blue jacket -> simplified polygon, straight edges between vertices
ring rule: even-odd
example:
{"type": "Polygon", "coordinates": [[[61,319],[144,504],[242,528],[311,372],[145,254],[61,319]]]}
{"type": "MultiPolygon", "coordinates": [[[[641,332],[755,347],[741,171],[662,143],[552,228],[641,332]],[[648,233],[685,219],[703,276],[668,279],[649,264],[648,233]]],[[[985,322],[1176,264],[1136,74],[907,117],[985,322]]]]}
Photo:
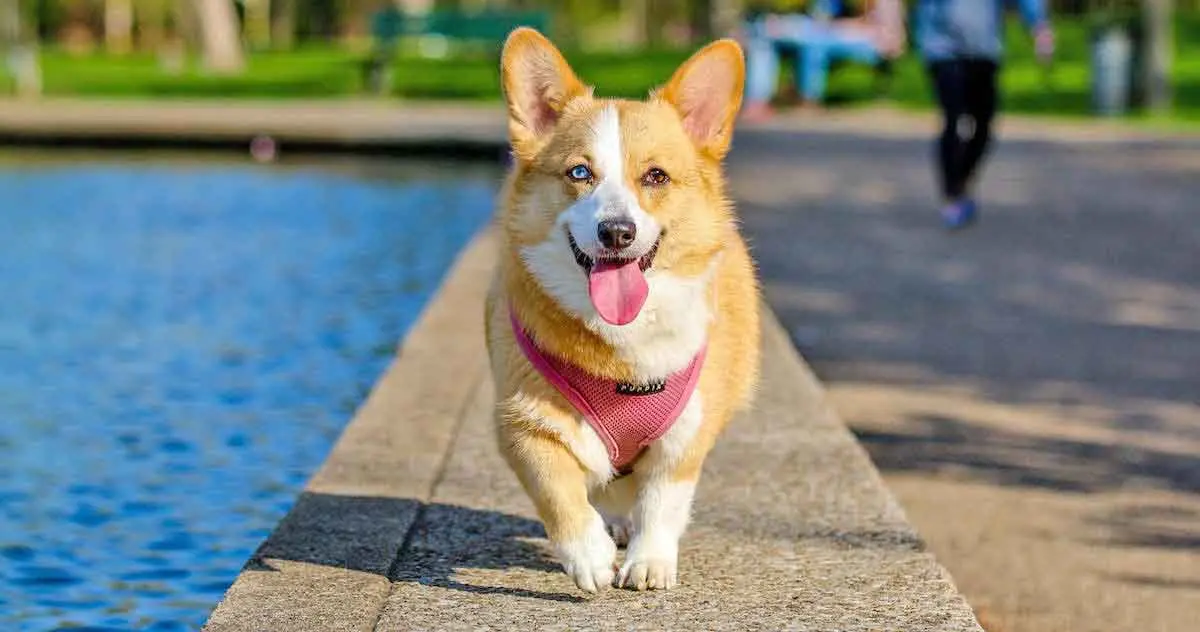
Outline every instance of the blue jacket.
{"type": "Polygon", "coordinates": [[[928,62],[959,58],[980,58],[999,61],[1003,53],[1003,14],[1007,4],[1012,2],[1018,5],[1023,20],[1028,28],[1033,28],[1043,23],[1046,17],[1045,0],[918,0],[915,19],[916,40],[923,56],[928,62]]]}

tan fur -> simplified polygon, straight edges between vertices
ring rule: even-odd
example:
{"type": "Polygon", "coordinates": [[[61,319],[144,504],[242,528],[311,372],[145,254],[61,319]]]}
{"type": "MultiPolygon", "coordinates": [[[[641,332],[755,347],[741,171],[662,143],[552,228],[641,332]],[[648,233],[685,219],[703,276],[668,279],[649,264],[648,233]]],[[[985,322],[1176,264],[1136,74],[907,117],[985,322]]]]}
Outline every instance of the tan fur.
{"type": "MultiPolygon", "coordinates": [[[[641,204],[667,231],[652,267],[690,279],[716,265],[709,291],[715,317],[708,329],[708,353],[697,391],[703,397],[703,422],[681,458],[664,464],[672,481],[697,481],[706,456],[734,413],[749,402],[757,377],[759,353],[759,290],[751,257],[737,229],[734,211],[726,195],[720,160],[728,150],[734,117],[740,104],[743,69],[740,47],[726,40],[712,44],[683,65],[667,85],[644,102],[597,99],[576,77],[553,45],[531,29],[517,29],[506,43],[502,64],[503,84],[508,101],[515,162],[500,198],[501,255],[486,307],[487,338],[497,396],[496,419],[500,449],[533,501],[553,543],[572,542],[584,537],[595,514],[588,494],[603,496],[609,481],[590,472],[566,444],[588,428],[577,412],[528,362],[514,340],[509,321],[510,305],[540,347],[596,374],[618,379],[630,379],[633,371],[617,351],[547,294],[522,261],[521,248],[546,241],[558,214],[587,192],[587,186],[571,182],[562,175],[572,165],[587,160],[589,125],[602,107],[615,106],[619,113],[626,182],[641,204]],[[666,187],[642,186],[639,179],[651,165],[664,169],[672,178],[666,187]],[[728,100],[715,115],[703,100],[704,87],[728,92],[728,100]],[[688,118],[701,107],[699,125],[688,118]]],[[[639,461],[630,480],[637,483],[648,475],[639,461]]]]}

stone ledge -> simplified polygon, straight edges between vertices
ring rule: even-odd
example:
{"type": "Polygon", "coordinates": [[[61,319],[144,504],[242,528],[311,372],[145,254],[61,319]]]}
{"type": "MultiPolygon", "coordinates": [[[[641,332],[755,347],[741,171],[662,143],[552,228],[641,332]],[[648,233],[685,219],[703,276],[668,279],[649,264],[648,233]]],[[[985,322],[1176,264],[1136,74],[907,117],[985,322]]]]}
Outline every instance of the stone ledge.
{"type": "Polygon", "coordinates": [[[12,144],[123,146],[204,146],[245,148],[257,135],[269,136],[286,150],[351,150],[361,152],[439,153],[496,158],[505,147],[507,130],[503,109],[495,105],[430,104],[345,100],[311,101],[273,101],[98,100],[50,99],[43,101],[0,101],[0,142],[12,144]]]}
{"type": "MultiPolygon", "coordinates": [[[[357,152],[435,153],[494,158],[505,150],[507,130],[504,109],[499,103],[478,103],[341,99],[315,100],[137,100],[48,98],[41,100],[0,100],[0,143],[49,145],[210,146],[245,148],[255,136],[269,135],[288,150],[351,150],[357,152]]],[[[739,124],[738,137],[766,136],[790,132],[861,135],[876,138],[934,138],[938,124],[935,112],[915,112],[884,106],[838,109],[818,114],[785,113],[765,123],[739,124]]],[[[1200,131],[1189,128],[1158,129],[1118,121],[1053,119],[1006,114],[998,122],[997,133],[1006,140],[1077,144],[1184,142],[1193,145],[1200,141],[1200,131]]]]}

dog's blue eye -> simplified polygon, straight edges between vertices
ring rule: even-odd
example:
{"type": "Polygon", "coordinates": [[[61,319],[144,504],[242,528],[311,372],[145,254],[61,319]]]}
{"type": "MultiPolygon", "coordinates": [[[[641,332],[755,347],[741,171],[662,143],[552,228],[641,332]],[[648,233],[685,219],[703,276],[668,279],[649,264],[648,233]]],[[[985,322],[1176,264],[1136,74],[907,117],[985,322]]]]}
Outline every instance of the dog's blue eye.
{"type": "Polygon", "coordinates": [[[567,174],[569,178],[575,181],[589,181],[592,177],[592,171],[585,165],[581,164],[572,167],[568,170],[567,174]]]}

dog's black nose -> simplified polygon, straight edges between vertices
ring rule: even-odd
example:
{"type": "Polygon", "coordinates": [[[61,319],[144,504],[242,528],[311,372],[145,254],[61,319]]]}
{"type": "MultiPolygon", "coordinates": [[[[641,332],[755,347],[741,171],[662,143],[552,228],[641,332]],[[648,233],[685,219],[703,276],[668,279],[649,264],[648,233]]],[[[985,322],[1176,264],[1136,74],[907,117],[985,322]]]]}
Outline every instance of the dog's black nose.
{"type": "Polygon", "coordinates": [[[603,246],[612,250],[620,250],[628,247],[636,240],[636,226],[634,222],[626,220],[604,220],[598,224],[598,237],[603,246]]]}

